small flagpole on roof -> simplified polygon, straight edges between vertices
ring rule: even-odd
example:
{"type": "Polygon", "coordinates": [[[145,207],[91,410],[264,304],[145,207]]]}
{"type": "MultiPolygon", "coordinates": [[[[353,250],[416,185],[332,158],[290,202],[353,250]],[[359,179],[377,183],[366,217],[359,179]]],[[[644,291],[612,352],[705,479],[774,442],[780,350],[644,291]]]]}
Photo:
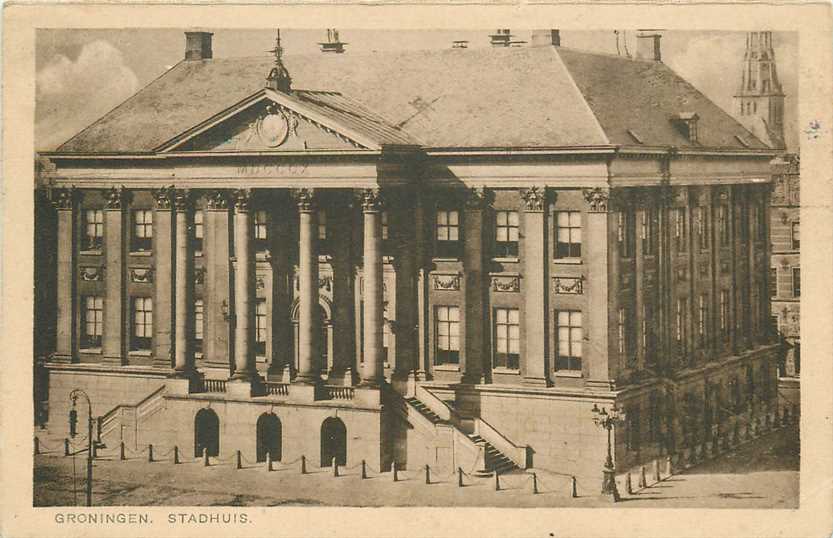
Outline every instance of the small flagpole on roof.
{"type": "Polygon", "coordinates": [[[274,55],[274,65],[270,71],[267,80],[267,87],[277,91],[287,93],[291,93],[291,78],[283,62],[283,48],[281,44],[280,29],[276,29],[276,36],[274,48],[268,51],[274,55]]]}

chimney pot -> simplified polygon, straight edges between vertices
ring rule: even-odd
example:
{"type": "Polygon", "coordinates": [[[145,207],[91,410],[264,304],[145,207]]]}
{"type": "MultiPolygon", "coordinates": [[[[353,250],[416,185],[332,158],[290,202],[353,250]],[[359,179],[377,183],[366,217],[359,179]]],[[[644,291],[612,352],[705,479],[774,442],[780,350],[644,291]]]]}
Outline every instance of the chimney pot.
{"type": "Polygon", "coordinates": [[[213,33],[204,31],[190,31],[185,33],[186,37],[185,60],[192,61],[210,59],[213,57],[212,44],[212,39],[213,33]]]}
{"type": "Polygon", "coordinates": [[[662,36],[659,33],[643,31],[637,34],[637,50],[636,55],[637,59],[652,61],[661,62],[661,48],[660,41],[662,36]]]}
{"type": "Polygon", "coordinates": [[[537,47],[546,46],[560,46],[560,31],[557,29],[544,29],[540,30],[532,30],[531,46],[537,47]]]}

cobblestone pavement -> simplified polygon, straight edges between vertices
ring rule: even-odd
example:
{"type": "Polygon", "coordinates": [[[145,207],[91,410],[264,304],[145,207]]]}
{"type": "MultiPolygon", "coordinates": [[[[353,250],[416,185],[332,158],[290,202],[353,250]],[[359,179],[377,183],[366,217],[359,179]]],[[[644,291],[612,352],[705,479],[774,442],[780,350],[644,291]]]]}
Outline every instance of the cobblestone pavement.
{"type": "MultiPolygon", "coordinates": [[[[170,460],[149,463],[139,455],[123,462],[112,456],[95,461],[93,505],[245,506],[316,505],[361,506],[445,506],[576,507],[611,506],[606,500],[596,496],[570,497],[570,482],[568,477],[539,473],[539,495],[532,494],[532,476],[518,472],[501,478],[501,491],[495,491],[494,478],[464,477],[465,487],[458,487],[456,475],[436,470],[432,473],[432,484],[426,484],[423,470],[401,471],[398,482],[393,482],[391,472],[380,473],[370,467],[368,479],[361,480],[359,468],[341,470],[340,477],[334,477],[331,470],[310,467],[309,474],[301,475],[298,463],[268,472],[263,464],[244,463],[243,469],[237,470],[232,458],[204,467],[200,461],[187,460],[176,466],[170,460]]],[[[620,507],[661,507],[794,508],[798,503],[798,440],[795,428],[787,428],[741,447],[738,453],[724,455],[630,496],[624,495],[620,507]]],[[[52,453],[36,456],[34,474],[34,505],[39,506],[63,506],[84,503],[85,456],[81,453],[74,458],[52,453]],[[75,483],[73,488],[73,458],[75,483]]]]}

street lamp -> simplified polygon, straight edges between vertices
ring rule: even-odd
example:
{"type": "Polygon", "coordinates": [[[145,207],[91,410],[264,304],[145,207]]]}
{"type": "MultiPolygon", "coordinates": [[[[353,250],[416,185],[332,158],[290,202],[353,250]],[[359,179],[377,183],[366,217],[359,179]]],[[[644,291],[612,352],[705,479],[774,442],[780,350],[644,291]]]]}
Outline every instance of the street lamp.
{"type": "Polygon", "coordinates": [[[602,495],[611,495],[613,501],[616,502],[620,499],[615,480],[615,469],[612,457],[612,453],[611,432],[614,426],[620,423],[624,420],[624,413],[614,403],[609,414],[605,407],[600,408],[594,403],[592,410],[594,415],[593,420],[596,425],[607,431],[607,453],[603,471],[602,495]]]}
{"type": "Polygon", "coordinates": [[[88,408],[88,438],[87,461],[86,505],[87,506],[92,506],[92,487],[93,465],[93,431],[93,417],[91,407],[91,402],[89,396],[82,389],[73,389],[70,394],[70,398],[72,402],[72,408],[70,411],[70,433],[73,438],[75,435],[75,423],[77,420],[76,402],[79,396],[82,396],[86,401],[88,408]]]}

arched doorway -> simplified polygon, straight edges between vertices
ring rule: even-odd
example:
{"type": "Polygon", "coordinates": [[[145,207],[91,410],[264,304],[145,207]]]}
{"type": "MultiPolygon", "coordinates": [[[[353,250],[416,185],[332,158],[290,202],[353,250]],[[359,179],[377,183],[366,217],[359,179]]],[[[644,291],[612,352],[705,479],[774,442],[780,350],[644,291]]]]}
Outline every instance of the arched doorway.
{"type": "Polygon", "coordinates": [[[199,410],[195,417],[195,457],[202,457],[203,449],[207,449],[208,456],[219,456],[219,420],[216,414],[212,409],[205,408],[199,410]]]}
{"type": "Polygon", "coordinates": [[[347,445],[346,427],[340,418],[330,417],[323,421],[321,428],[321,467],[328,467],[332,465],[332,460],[335,456],[338,465],[346,465],[347,445]]]}
{"type": "MultiPolygon", "coordinates": [[[[317,366],[320,368],[321,373],[325,374],[334,367],[332,363],[333,357],[333,330],[334,324],[331,316],[332,306],[330,302],[326,297],[319,296],[319,305],[316,311],[318,318],[316,321],[320,330],[320,336],[314,344],[316,353],[319,361],[317,366]]],[[[293,327],[294,359],[296,369],[299,368],[299,302],[296,298],[291,310],[291,318],[293,327]]]]}
{"type": "Polygon", "coordinates": [[[267,452],[270,455],[272,461],[280,461],[281,457],[282,443],[282,426],[279,418],[273,413],[264,413],[258,419],[256,429],[256,446],[257,444],[256,454],[257,462],[262,462],[266,461],[267,452]]]}

